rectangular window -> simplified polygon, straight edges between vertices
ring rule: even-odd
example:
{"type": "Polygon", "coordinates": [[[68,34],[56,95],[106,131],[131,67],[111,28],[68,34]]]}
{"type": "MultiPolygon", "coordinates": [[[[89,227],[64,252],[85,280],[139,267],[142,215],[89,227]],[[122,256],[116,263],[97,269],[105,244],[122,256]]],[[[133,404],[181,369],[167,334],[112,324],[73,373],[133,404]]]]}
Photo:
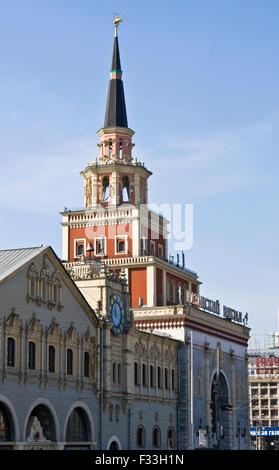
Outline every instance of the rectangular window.
{"type": "Polygon", "coordinates": [[[150,255],[156,255],[156,246],[154,241],[152,240],[150,240],[150,255]]]}
{"type": "Polygon", "coordinates": [[[101,237],[99,238],[95,238],[95,254],[98,255],[106,255],[106,239],[105,237],[101,237]]]}
{"type": "Polygon", "coordinates": [[[138,363],[135,362],[134,365],[134,383],[135,385],[139,385],[138,380],[138,363]]]}
{"type": "Polygon", "coordinates": [[[115,237],[115,253],[118,254],[127,254],[128,252],[128,241],[126,236],[119,236],[115,237]]]}
{"type": "Polygon", "coordinates": [[[145,386],[146,386],[146,365],[144,364],[142,364],[142,385],[145,386]]]}
{"type": "Polygon", "coordinates": [[[29,343],[29,349],[28,364],[28,368],[31,370],[35,370],[35,352],[36,350],[35,343],[31,341],[29,343]]]}
{"type": "Polygon", "coordinates": [[[154,385],[154,369],[153,365],[150,365],[150,387],[152,387],[153,389],[154,385]]]}
{"type": "Polygon", "coordinates": [[[168,389],[169,387],[168,373],[169,373],[167,368],[165,368],[165,389],[168,389]]]}
{"type": "Polygon", "coordinates": [[[73,353],[72,349],[67,349],[67,375],[73,375],[73,353]]]}
{"type": "Polygon", "coordinates": [[[12,338],[10,336],[7,340],[7,365],[13,367],[15,366],[15,340],[12,338]]]}
{"type": "Polygon", "coordinates": [[[90,353],[86,352],[84,354],[84,377],[89,377],[89,354],[90,353]]]}
{"type": "Polygon", "coordinates": [[[50,373],[54,373],[55,371],[55,347],[51,345],[49,347],[48,367],[48,369],[50,373]]]}
{"type": "Polygon", "coordinates": [[[74,258],[79,258],[83,255],[85,254],[85,244],[86,240],[84,239],[77,239],[75,240],[74,241],[74,258]]]}
{"type": "Polygon", "coordinates": [[[158,366],[157,371],[157,382],[158,388],[161,388],[161,368],[162,367],[158,366]]]}

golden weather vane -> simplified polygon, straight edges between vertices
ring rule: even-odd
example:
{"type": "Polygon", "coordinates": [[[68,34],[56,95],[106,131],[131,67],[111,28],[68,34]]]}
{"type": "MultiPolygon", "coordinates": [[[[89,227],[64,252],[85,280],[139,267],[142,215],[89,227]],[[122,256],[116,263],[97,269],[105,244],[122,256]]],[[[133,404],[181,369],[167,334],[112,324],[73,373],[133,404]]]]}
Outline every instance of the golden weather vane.
{"type": "Polygon", "coordinates": [[[114,22],[115,30],[115,37],[117,37],[117,31],[119,23],[123,21],[123,17],[119,18],[117,13],[116,12],[115,18],[113,24],[114,22]]]}

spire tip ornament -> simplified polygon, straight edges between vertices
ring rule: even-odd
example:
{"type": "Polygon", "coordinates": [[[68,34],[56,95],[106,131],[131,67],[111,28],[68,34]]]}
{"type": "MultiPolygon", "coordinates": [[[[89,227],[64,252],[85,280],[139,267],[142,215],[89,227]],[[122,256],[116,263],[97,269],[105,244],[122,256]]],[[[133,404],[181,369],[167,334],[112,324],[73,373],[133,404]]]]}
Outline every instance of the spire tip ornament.
{"type": "Polygon", "coordinates": [[[115,37],[117,37],[117,31],[119,24],[119,23],[123,21],[123,17],[119,18],[117,13],[116,12],[115,18],[113,23],[115,27],[115,37]]]}

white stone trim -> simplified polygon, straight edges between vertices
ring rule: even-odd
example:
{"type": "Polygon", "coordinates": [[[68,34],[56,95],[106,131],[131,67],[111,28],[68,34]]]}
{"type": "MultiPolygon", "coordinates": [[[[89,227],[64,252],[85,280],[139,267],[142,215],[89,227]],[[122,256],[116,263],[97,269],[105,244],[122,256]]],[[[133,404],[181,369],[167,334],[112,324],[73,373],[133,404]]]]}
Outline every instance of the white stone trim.
{"type": "Polygon", "coordinates": [[[115,244],[114,242],[115,248],[114,246],[115,255],[119,255],[128,254],[128,239],[127,235],[116,235],[115,238],[115,244]],[[118,252],[117,249],[117,239],[125,239],[125,250],[121,252],[118,252]]]}
{"type": "Polygon", "coordinates": [[[74,258],[78,258],[82,255],[78,255],[76,251],[77,242],[83,242],[84,248],[83,254],[85,254],[86,250],[86,239],[84,238],[80,238],[82,239],[76,238],[78,239],[74,239],[74,258]]]}

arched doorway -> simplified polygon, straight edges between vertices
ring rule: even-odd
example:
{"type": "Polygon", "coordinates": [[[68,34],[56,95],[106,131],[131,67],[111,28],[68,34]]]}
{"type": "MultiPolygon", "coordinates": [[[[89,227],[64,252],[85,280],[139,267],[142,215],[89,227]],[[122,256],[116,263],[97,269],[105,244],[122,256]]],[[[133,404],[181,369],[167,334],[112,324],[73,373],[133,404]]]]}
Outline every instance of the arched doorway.
{"type": "Polygon", "coordinates": [[[116,441],[112,441],[109,447],[109,450],[120,450],[119,447],[118,443],[116,441]]]}
{"type": "MultiPolygon", "coordinates": [[[[15,440],[15,437],[14,426],[11,414],[9,410],[6,405],[1,402],[0,403],[0,441],[1,443],[6,442],[11,442],[15,440]]],[[[8,448],[6,449],[13,448],[7,445],[7,447],[2,445],[1,445],[1,449],[3,449],[8,448]]]]}
{"type": "Polygon", "coordinates": [[[212,441],[212,447],[220,449],[227,449],[228,444],[229,440],[229,425],[231,414],[229,403],[229,393],[226,379],[222,373],[216,374],[213,377],[211,389],[211,419],[212,441]]]}
{"type": "Polygon", "coordinates": [[[67,423],[66,434],[66,443],[65,449],[69,450],[70,449],[90,449],[90,445],[91,437],[89,422],[88,418],[84,410],[79,407],[77,407],[72,410],[67,423]]]}
{"type": "Polygon", "coordinates": [[[43,443],[47,441],[50,442],[55,442],[56,438],[55,423],[51,412],[47,406],[43,404],[39,404],[32,411],[29,417],[27,425],[26,436],[26,440],[29,442],[43,443]]]}
{"type": "Polygon", "coordinates": [[[107,450],[122,450],[121,442],[120,441],[117,436],[114,435],[113,437],[112,435],[107,444],[107,450]]]}

